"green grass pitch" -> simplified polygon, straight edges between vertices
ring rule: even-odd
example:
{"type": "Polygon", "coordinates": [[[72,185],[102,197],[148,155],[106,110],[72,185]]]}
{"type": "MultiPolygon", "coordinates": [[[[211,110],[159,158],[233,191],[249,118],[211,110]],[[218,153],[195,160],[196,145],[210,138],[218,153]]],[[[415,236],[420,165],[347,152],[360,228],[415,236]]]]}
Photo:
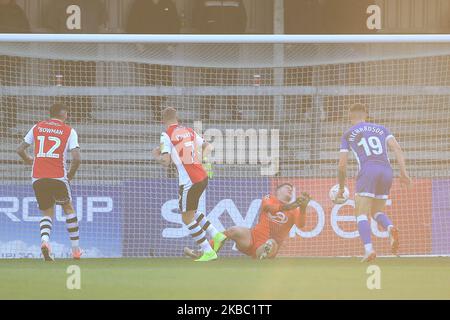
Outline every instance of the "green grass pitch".
{"type": "Polygon", "coordinates": [[[76,262],[69,260],[60,260],[53,263],[45,263],[40,260],[0,260],[0,299],[450,299],[450,258],[379,258],[373,264],[379,266],[381,271],[381,289],[369,290],[366,285],[368,275],[366,271],[369,264],[360,263],[357,258],[282,258],[273,260],[259,261],[243,258],[223,259],[208,263],[196,263],[188,259],[88,259],[76,262]],[[66,286],[67,276],[67,266],[77,264],[81,271],[81,290],[68,290],[66,286]]]}

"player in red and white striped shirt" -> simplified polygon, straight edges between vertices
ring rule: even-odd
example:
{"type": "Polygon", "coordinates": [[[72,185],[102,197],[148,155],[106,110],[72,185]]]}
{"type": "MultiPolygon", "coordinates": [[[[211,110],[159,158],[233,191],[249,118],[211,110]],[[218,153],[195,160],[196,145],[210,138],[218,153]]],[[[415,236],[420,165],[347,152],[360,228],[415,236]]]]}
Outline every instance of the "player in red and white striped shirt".
{"type": "Polygon", "coordinates": [[[68,116],[68,108],[61,104],[54,104],[50,109],[50,119],[39,122],[33,126],[17,149],[17,152],[26,164],[32,165],[32,184],[39,207],[43,215],[40,221],[41,249],[45,261],[54,261],[49,243],[52,226],[52,218],[54,214],[54,207],[57,203],[62,206],[66,215],[66,223],[72,245],[73,259],[79,259],[82,253],[79,247],[79,229],[77,216],[72,204],[71,192],[69,182],[73,179],[81,161],[77,132],[65,123],[68,116]],[[34,143],[34,158],[30,157],[26,151],[28,147],[34,143]],[[70,169],[67,173],[66,160],[69,151],[72,158],[70,169]]]}
{"type": "Polygon", "coordinates": [[[208,175],[204,168],[200,159],[211,150],[211,146],[191,128],[179,124],[175,108],[166,108],[163,112],[163,121],[166,127],[166,131],[161,134],[160,147],[153,150],[154,157],[161,163],[166,166],[170,165],[171,161],[176,165],[179,176],[179,205],[182,216],[182,220],[189,230],[192,237],[202,249],[203,255],[195,261],[208,261],[217,259],[217,252],[223,244],[226,238],[224,234],[218,231],[206,218],[204,214],[197,211],[200,197],[204,192],[208,183],[208,175]],[[214,248],[211,247],[206,237],[206,232],[211,236],[214,241],[214,248]]]}

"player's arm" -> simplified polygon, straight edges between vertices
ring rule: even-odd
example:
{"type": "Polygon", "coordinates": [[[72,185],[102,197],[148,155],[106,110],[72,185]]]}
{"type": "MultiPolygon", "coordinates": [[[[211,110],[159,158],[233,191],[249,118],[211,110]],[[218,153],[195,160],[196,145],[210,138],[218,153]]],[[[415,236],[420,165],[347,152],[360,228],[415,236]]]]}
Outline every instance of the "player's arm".
{"type": "Polygon", "coordinates": [[[345,187],[346,177],[348,158],[348,152],[340,152],[338,168],[338,176],[339,190],[339,194],[337,195],[343,195],[345,187]]]}
{"type": "Polygon", "coordinates": [[[203,166],[207,173],[209,179],[212,179],[214,174],[213,171],[213,167],[209,157],[213,149],[213,146],[209,143],[205,141],[202,146],[202,160],[203,166]]]}
{"type": "Polygon", "coordinates": [[[306,211],[307,210],[303,211],[299,209],[295,217],[295,225],[299,228],[301,228],[305,226],[306,222],[306,211]]]}
{"type": "Polygon", "coordinates": [[[294,222],[297,227],[301,228],[305,226],[306,220],[306,209],[308,205],[311,200],[311,196],[307,193],[303,192],[294,202],[281,206],[278,211],[289,211],[287,210],[298,209],[295,211],[297,211],[294,218],[294,222]]]}
{"type": "Polygon", "coordinates": [[[346,177],[348,158],[348,154],[350,150],[350,146],[345,134],[344,134],[341,139],[340,152],[338,168],[338,175],[339,191],[337,195],[336,200],[339,204],[341,198],[342,201],[344,198],[343,194],[344,194],[345,189],[346,177]]]}
{"type": "Polygon", "coordinates": [[[305,213],[306,212],[306,208],[311,200],[311,196],[308,193],[304,192],[293,202],[288,204],[275,204],[271,203],[269,199],[270,199],[269,196],[264,197],[261,204],[260,211],[261,212],[269,212],[274,213],[280,211],[288,211],[296,208],[300,208],[299,209],[301,213],[305,213]]]}
{"type": "Polygon", "coordinates": [[[167,153],[161,153],[161,151],[160,147],[157,147],[152,150],[152,152],[153,156],[156,161],[163,165],[167,167],[169,167],[169,166],[171,162],[170,154],[166,152],[167,153]]]}
{"type": "Polygon", "coordinates": [[[81,157],[80,148],[75,148],[70,151],[71,155],[71,162],[69,171],[67,175],[68,180],[71,181],[75,176],[75,175],[81,164],[81,157]]]}
{"type": "Polygon", "coordinates": [[[168,168],[171,162],[171,157],[170,155],[172,146],[171,143],[170,139],[167,134],[163,133],[161,135],[160,142],[160,146],[155,148],[152,152],[154,159],[164,166],[168,168]]]}
{"type": "Polygon", "coordinates": [[[205,141],[204,141],[202,145],[202,158],[204,162],[207,162],[209,157],[214,149],[213,145],[205,141]]]}
{"type": "Polygon", "coordinates": [[[68,150],[70,151],[71,157],[71,162],[68,174],[67,173],[67,178],[70,182],[75,176],[75,175],[81,164],[81,158],[80,147],[78,141],[78,136],[75,130],[73,129],[72,128],[68,141],[68,150]]]}
{"type": "Polygon", "coordinates": [[[395,138],[395,137],[391,136],[387,141],[389,147],[394,153],[399,164],[400,168],[400,176],[401,182],[408,186],[408,188],[411,184],[411,179],[408,174],[406,168],[406,163],[404,154],[402,149],[399,144],[395,138]]]}
{"type": "Polygon", "coordinates": [[[202,164],[204,168],[207,173],[209,179],[213,178],[213,169],[212,164],[210,161],[209,157],[214,149],[213,145],[204,140],[201,136],[196,133],[195,134],[196,144],[202,147],[202,155],[201,153],[202,160],[202,164]]]}
{"type": "Polygon", "coordinates": [[[299,208],[300,211],[303,215],[306,211],[306,208],[308,205],[311,199],[311,197],[308,193],[304,192],[295,200],[295,201],[289,204],[282,205],[279,211],[286,211],[291,210],[297,208],[299,208]]]}
{"type": "Polygon", "coordinates": [[[29,165],[33,164],[33,158],[29,156],[26,150],[31,145],[24,141],[17,147],[16,152],[21,158],[24,162],[25,163],[29,165]]]}
{"type": "Polygon", "coordinates": [[[35,126],[33,126],[28,132],[24,138],[23,142],[17,147],[16,152],[26,164],[31,165],[33,164],[33,158],[28,155],[27,151],[26,151],[31,144],[33,144],[34,136],[34,130],[35,126]]]}

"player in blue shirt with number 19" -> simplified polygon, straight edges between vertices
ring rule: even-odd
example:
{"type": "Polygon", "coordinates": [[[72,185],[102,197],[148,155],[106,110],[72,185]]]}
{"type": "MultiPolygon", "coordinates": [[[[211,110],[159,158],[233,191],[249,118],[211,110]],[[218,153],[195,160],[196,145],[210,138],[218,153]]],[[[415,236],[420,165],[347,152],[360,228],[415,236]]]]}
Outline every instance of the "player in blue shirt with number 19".
{"type": "Polygon", "coordinates": [[[388,147],[395,153],[397,161],[400,167],[400,181],[408,187],[411,187],[411,179],[407,172],[403,151],[393,135],[384,126],[366,122],[368,115],[366,107],[361,104],[355,104],[350,108],[349,116],[353,126],[344,133],[341,142],[338,177],[340,187],[335,203],[345,203],[344,191],[348,158],[348,152],[352,151],[359,165],[359,170],[356,182],[355,203],[356,218],[360,237],[364,245],[365,253],[362,262],[368,262],[374,260],[376,255],[371,242],[371,232],[368,219],[368,215],[372,216],[379,224],[388,231],[393,255],[397,255],[399,243],[398,229],[392,223],[385,212],[386,202],[388,198],[393,178],[393,172],[388,155],[388,147]]]}

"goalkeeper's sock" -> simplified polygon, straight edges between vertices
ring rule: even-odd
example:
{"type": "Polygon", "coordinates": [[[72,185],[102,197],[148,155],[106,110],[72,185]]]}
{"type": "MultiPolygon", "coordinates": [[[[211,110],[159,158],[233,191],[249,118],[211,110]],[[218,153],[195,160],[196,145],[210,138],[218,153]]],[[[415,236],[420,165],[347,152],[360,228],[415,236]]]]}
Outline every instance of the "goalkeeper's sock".
{"type": "Polygon", "coordinates": [[[40,220],[40,229],[41,241],[44,242],[49,242],[52,228],[52,218],[48,216],[43,216],[40,220]]]}
{"type": "Polygon", "coordinates": [[[69,235],[72,246],[72,248],[78,248],[79,246],[79,227],[78,223],[77,214],[74,212],[70,213],[66,213],[66,225],[69,235]]]}
{"type": "Polygon", "coordinates": [[[381,212],[377,212],[374,216],[374,218],[377,222],[379,224],[384,228],[389,231],[393,226],[393,225],[391,221],[385,213],[381,212]]]}
{"type": "Polygon", "coordinates": [[[201,248],[204,252],[208,252],[213,251],[213,250],[210,244],[207,240],[206,237],[206,233],[199,224],[197,220],[194,219],[191,223],[187,225],[189,232],[191,236],[201,248]]]}
{"type": "Polygon", "coordinates": [[[371,232],[370,227],[367,216],[363,214],[356,217],[357,221],[359,234],[362,241],[364,245],[366,253],[372,251],[373,249],[371,241],[371,232]]]}
{"type": "Polygon", "coordinates": [[[202,229],[208,233],[213,239],[219,232],[210,222],[210,221],[206,219],[205,215],[203,213],[197,212],[196,215],[196,220],[202,229]]]}

